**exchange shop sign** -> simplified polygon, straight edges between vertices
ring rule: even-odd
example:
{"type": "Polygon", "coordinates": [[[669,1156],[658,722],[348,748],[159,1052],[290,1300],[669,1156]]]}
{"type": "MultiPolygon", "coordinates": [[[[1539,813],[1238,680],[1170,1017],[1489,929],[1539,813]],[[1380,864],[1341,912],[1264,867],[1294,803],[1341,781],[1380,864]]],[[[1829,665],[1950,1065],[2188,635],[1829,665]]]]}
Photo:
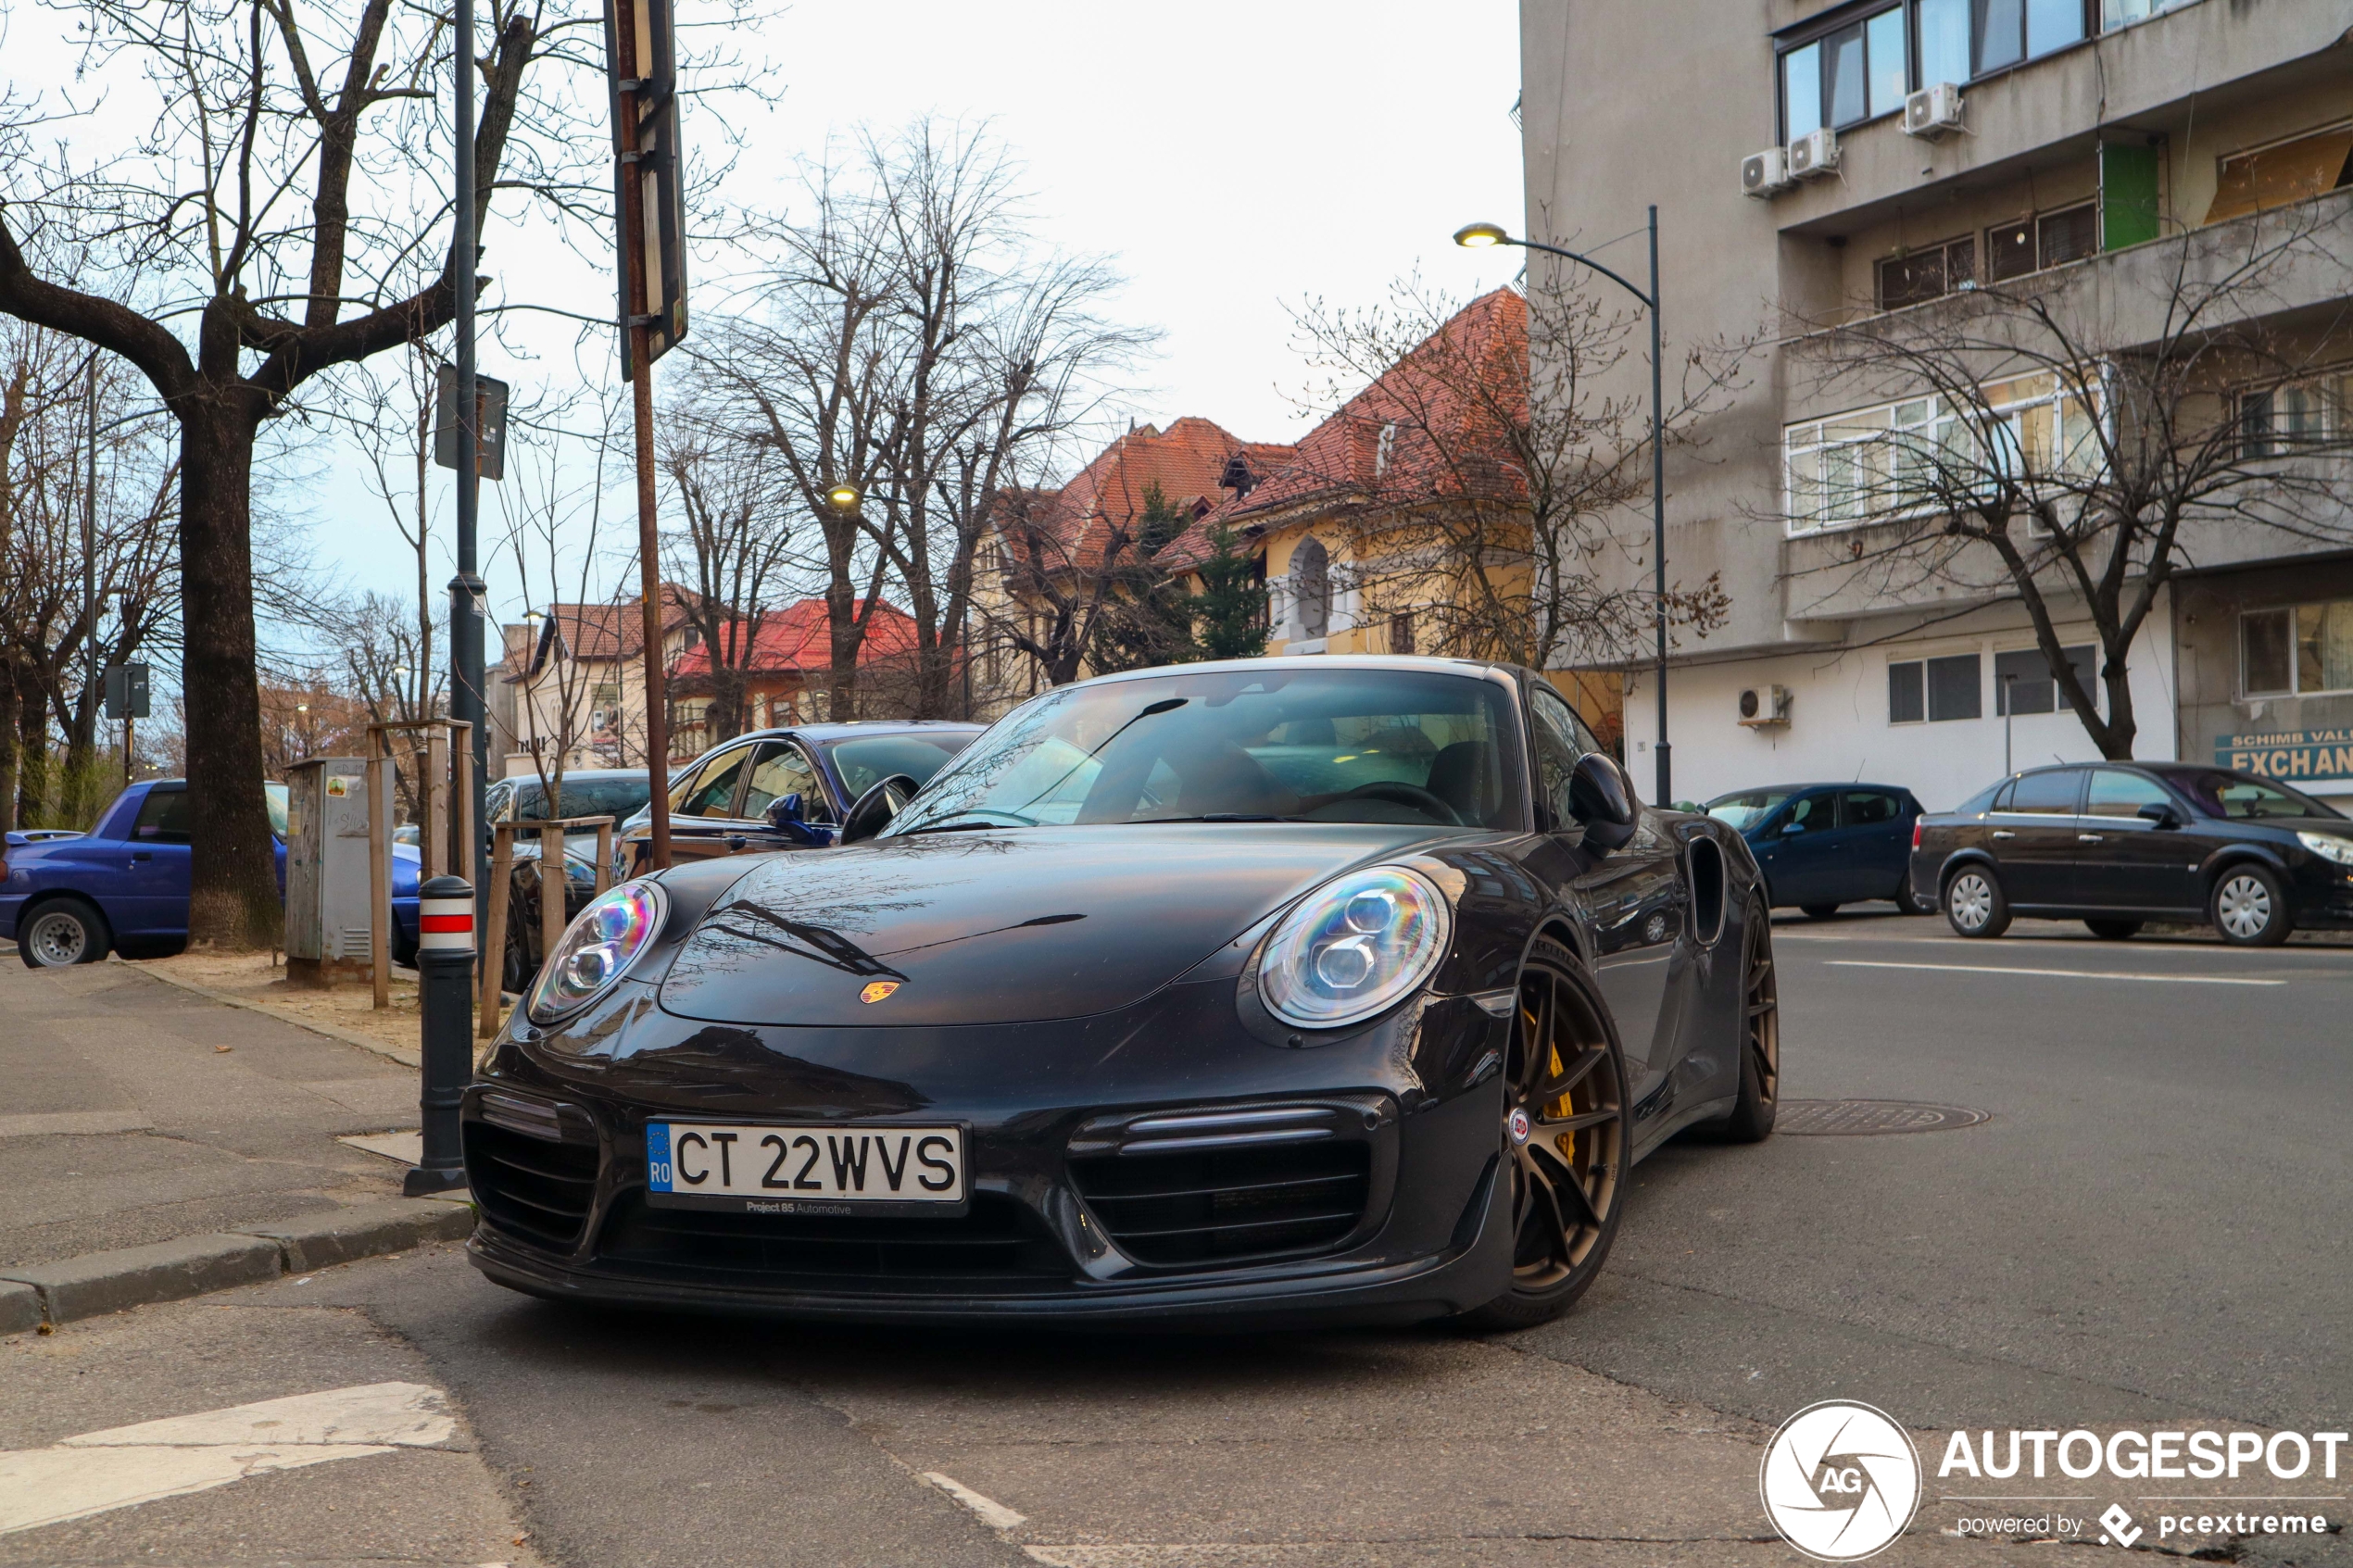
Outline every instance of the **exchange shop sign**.
{"type": "Polygon", "coordinates": [[[2285,780],[2339,779],[2353,776],[2353,727],[2217,736],[2214,758],[2219,766],[2263,776],[2285,780]]]}

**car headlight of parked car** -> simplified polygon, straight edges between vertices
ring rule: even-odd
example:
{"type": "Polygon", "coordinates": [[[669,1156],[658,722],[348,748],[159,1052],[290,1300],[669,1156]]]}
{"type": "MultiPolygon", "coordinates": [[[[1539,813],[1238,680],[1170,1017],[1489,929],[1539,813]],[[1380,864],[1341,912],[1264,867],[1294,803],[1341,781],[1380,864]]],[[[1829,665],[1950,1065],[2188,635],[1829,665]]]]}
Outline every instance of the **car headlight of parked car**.
{"type": "Polygon", "coordinates": [[[2341,865],[2353,866],[2353,839],[2332,834],[2298,831],[2296,835],[2300,843],[2308,849],[2324,859],[2341,865]]]}
{"type": "Polygon", "coordinates": [[[1355,1022],[1381,1011],[1427,981],[1450,944],[1452,909],[1440,889],[1420,873],[1400,867],[1376,867],[1341,876],[1313,893],[1284,918],[1265,946],[1257,978],[1262,999],[1274,1016],[1302,1028],[1327,1029],[1355,1022]]]}
{"type": "Polygon", "coordinates": [[[667,910],[667,895],[658,884],[634,880],[615,887],[593,901],[572,922],[540,972],[528,1002],[528,1015],[535,1022],[548,1023],[581,1009],[611,988],[661,928],[667,910]]]}

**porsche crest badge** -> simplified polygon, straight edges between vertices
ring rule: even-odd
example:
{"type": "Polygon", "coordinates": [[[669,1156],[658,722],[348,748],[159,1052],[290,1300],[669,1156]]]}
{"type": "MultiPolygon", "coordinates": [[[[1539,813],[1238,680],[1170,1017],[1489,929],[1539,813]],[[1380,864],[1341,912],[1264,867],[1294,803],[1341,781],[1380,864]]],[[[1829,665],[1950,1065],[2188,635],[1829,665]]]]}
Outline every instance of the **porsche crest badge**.
{"type": "Polygon", "coordinates": [[[894,980],[880,980],[870,983],[862,989],[861,997],[862,1003],[872,1004],[884,1000],[899,989],[901,983],[894,980]]]}

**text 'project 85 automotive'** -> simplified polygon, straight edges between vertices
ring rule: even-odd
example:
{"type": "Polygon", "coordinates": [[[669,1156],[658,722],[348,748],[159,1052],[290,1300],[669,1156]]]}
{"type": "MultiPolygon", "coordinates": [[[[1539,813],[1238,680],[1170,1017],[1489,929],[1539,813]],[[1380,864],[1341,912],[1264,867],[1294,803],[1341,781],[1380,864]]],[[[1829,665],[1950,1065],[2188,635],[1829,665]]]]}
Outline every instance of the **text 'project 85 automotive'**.
{"type": "Polygon", "coordinates": [[[1525,669],[1430,658],[1305,658],[1141,671],[1056,688],[1007,715],[920,788],[875,789],[828,852],[701,860],[618,885],[575,918],[464,1099],[467,1172],[483,1216],[472,1259],[497,1282],[547,1298],[869,1319],[1472,1321],[1501,1328],[1543,1322],[1574,1302],[1604,1263],[1634,1160],[1686,1127],[1753,1142],[1772,1130],[1779,1073],[1778,1007],[1766,904],[1747,846],[1721,822],[1646,807],[1554,688],[1525,669]]]}

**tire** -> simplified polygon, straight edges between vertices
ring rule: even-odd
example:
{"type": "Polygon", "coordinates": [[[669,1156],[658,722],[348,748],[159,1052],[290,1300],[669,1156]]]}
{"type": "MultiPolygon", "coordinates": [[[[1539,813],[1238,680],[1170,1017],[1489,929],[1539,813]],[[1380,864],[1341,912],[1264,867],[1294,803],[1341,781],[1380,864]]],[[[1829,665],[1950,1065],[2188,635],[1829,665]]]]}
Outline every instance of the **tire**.
{"type": "Polygon", "coordinates": [[[58,897],[34,906],[18,923],[18,948],[27,968],[43,969],[98,962],[106,957],[110,943],[105,921],[95,907],[78,897],[58,897]]]}
{"type": "Polygon", "coordinates": [[[1536,1326],[1566,1312],[1600,1274],[1619,1225],[1631,1148],[1631,1107],[1621,1048],[1604,1008],[1574,954],[1554,941],[1539,939],[1523,969],[1504,1081],[1502,1143],[1504,1178],[1510,1185],[1514,1279],[1504,1294],[1456,1320],[1473,1329],[1508,1331],[1536,1326]]]}
{"type": "Polygon", "coordinates": [[[1826,921],[1834,917],[1841,907],[1838,903],[1818,903],[1802,906],[1803,912],[1812,920],[1826,921]]]}
{"type": "Polygon", "coordinates": [[[2082,922],[2096,938],[2112,941],[2129,939],[2137,934],[2145,922],[2135,920],[2113,919],[2087,919],[2082,922]]]}
{"type": "Polygon", "coordinates": [[[2012,917],[1996,872],[1989,866],[1973,862],[1962,867],[1947,879],[1941,902],[1949,925],[1959,935],[1971,938],[1997,938],[2007,930],[2012,917]]]}
{"type": "Polygon", "coordinates": [[[2208,916],[2225,944],[2246,947],[2275,947],[2284,942],[2292,928],[2292,921],[2283,887],[2276,874],[2261,865],[2245,862],[2226,867],[2219,876],[2209,899],[2208,916]]]}
{"type": "Polygon", "coordinates": [[[1750,907],[1743,935],[1742,1010],[1738,1022],[1741,1060],[1737,1099],[1731,1113],[1707,1129],[1725,1142],[1761,1143],[1773,1133],[1777,1113],[1780,1060],[1777,973],[1771,950],[1769,917],[1761,906],[1750,907]]]}

